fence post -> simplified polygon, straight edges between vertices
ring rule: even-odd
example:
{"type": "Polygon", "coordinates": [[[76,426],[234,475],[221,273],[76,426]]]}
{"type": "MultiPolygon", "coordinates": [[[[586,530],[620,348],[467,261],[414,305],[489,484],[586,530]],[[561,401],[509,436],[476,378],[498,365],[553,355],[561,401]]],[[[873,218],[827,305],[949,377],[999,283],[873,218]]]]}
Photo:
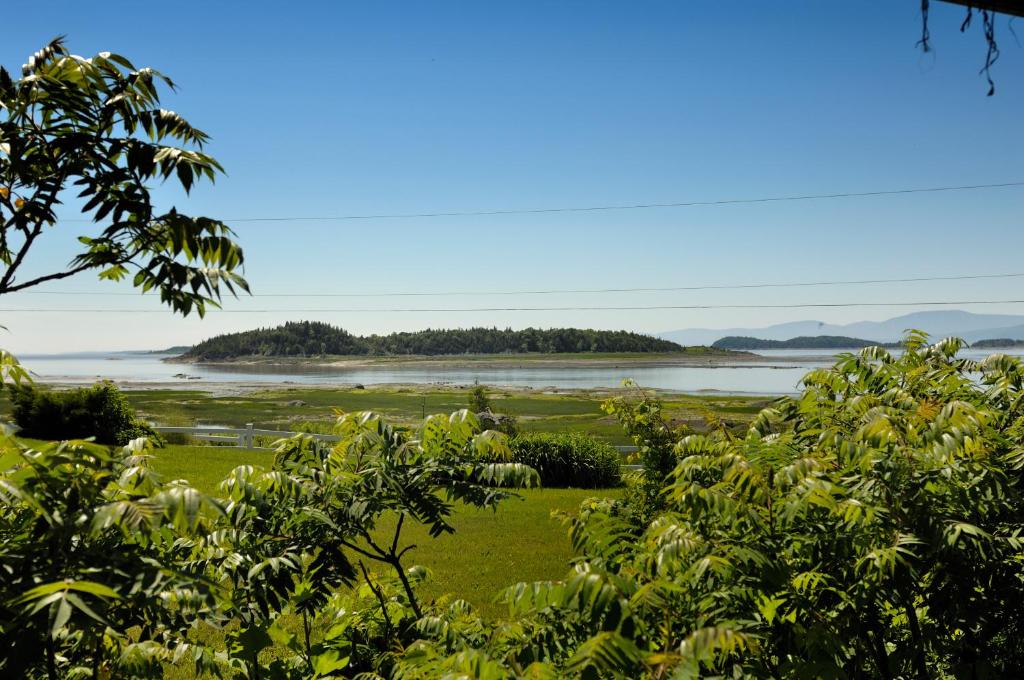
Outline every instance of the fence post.
{"type": "Polygon", "coordinates": [[[246,423],[246,432],[244,436],[244,448],[249,449],[254,449],[254,433],[253,435],[254,423],[246,423]]]}

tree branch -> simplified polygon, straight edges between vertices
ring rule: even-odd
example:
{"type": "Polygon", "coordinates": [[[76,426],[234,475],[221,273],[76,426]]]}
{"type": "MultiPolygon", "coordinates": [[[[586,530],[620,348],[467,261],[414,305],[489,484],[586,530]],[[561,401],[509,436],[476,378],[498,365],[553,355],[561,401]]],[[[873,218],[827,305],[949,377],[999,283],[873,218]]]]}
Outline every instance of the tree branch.
{"type": "Polygon", "coordinates": [[[405,513],[400,513],[398,521],[396,527],[391,549],[391,553],[395,554],[397,549],[405,517],[405,513]]]}
{"type": "Polygon", "coordinates": [[[390,640],[392,625],[387,609],[387,603],[382,591],[379,586],[375,585],[371,579],[369,573],[360,559],[359,565],[365,580],[368,586],[378,599],[385,624],[385,638],[390,640]]]}
{"type": "Polygon", "coordinates": [[[42,228],[42,223],[37,223],[34,229],[26,235],[25,241],[19,250],[12,264],[8,267],[0,281],[0,294],[11,291],[8,290],[8,286],[15,272],[22,263],[34,240],[41,234],[42,228]]]}
{"type": "MultiPolygon", "coordinates": [[[[8,278],[6,274],[4,278],[0,283],[0,295],[14,292],[49,281],[63,279],[74,275],[98,266],[97,264],[87,263],[67,271],[41,276],[17,285],[11,286],[6,285],[8,278]]],[[[21,263],[17,260],[7,272],[12,273],[16,265],[21,263]]]]}
{"type": "Polygon", "coordinates": [[[373,560],[382,561],[387,561],[384,555],[376,555],[351,543],[344,539],[339,539],[339,542],[346,547],[373,560]]]}
{"type": "MultiPolygon", "coordinates": [[[[43,232],[43,220],[39,219],[32,230],[26,233],[26,238],[15,259],[5,272],[3,277],[0,281],[0,294],[14,291],[28,286],[22,286],[18,288],[10,289],[9,285],[13,279],[14,274],[20,266],[36,238],[43,232]]],[[[45,200],[44,214],[51,214],[53,205],[57,200],[57,196],[62,190],[70,169],[66,167],[59,171],[59,179],[54,183],[53,188],[45,200]]],[[[32,195],[32,202],[36,201],[39,196],[39,188],[32,195]]],[[[5,224],[3,228],[5,230],[9,227],[5,224]]],[[[16,219],[13,214],[11,220],[16,219]]],[[[37,279],[36,283],[42,281],[37,279]]]]}
{"type": "Polygon", "coordinates": [[[408,597],[410,606],[418,619],[422,619],[423,615],[414,591],[409,581],[404,569],[401,564],[399,558],[395,557],[391,562],[394,569],[400,579],[408,597]]]}
{"type": "Polygon", "coordinates": [[[372,548],[377,551],[380,556],[380,559],[386,560],[387,556],[395,554],[386,551],[374,541],[372,537],[367,530],[363,529],[361,531],[363,537],[372,548]]]}

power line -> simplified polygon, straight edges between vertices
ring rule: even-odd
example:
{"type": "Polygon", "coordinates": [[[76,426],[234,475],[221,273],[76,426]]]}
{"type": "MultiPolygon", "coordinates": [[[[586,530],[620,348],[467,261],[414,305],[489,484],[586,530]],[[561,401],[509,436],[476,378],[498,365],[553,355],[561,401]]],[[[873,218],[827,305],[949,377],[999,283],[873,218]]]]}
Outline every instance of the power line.
{"type": "Polygon", "coordinates": [[[322,221],[360,220],[365,219],[397,219],[530,214],[538,214],[572,212],[583,212],[709,206],[848,198],[906,194],[943,192],[1024,186],[1023,181],[1005,183],[904,189],[866,192],[850,192],[825,194],[767,197],[661,203],[527,209],[517,209],[478,211],[464,211],[420,213],[355,215],[333,216],[244,218],[228,220],[226,222],[322,221]]]}
{"type": "MultiPolygon", "coordinates": [[[[209,309],[209,313],[263,314],[296,313],[435,313],[462,312],[585,311],[631,311],[678,310],[831,308],[941,306],[1024,304],[1024,300],[969,300],[961,301],[879,302],[764,304],[667,305],[635,306],[569,306],[547,307],[486,307],[464,308],[351,308],[236,309],[209,309]]],[[[1,313],[167,313],[162,309],[94,309],[72,308],[52,309],[38,308],[0,308],[1,313]]]]}
{"type": "MultiPolygon", "coordinates": [[[[654,287],[587,289],[549,289],[506,291],[465,291],[354,293],[255,293],[251,297],[328,297],[351,298],[421,297],[470,296],[504,296],[527,295],[633,293],[673,292],[688,291],[750,289],[855,285],[918,282],[954,281],[1024,277],[1024,272],[1012,273],[945,276],[900,278],[778,283],[764,283],[654,287]]],[[[19,295],[78,295],[101,296],[140,296],[140,292],[42,291],[19,291],[19,295]]]]}
{"type": "MultiPolygon", "coordinates": [[[[999,183],[913,188],[857,192],[850,192],[711,200],[634,204],[540,208],[525,208],[471,211],[429,212],[382,214],[366,214],[319,216],[289,216],[247,217],[222,219],[227,223],[295,222],[364,220],[516,215],[631,210],[661,208],[677,208],[817,200],[870,197],[1019,187],[1024,185],[1024,181],[999,183]]],[[[70,218],[62,221],[93,221],[87,218],[70,218]]]]}

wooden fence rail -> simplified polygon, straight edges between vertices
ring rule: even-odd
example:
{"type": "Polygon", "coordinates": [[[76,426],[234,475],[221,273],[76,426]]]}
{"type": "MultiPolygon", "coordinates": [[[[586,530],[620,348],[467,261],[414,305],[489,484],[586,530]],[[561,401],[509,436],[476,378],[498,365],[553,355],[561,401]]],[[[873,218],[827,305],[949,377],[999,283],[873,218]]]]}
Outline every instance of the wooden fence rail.
{"type": "MultiPolygon", "coordinates": [[[[284,438],[295,436],[298,432],[255,428],[251,422],[243,428],[208,427],[154,427],[156,431],[162,434],[181,434],[197,440],[206,441],[249,450],[266,449],[255,445],[255,437],[284,438]]],[[[331,442],[340,440],[338,436],[329,434],[307,433],[311,437],[323,441],[331,442]]],[[[627,454],[637,451],[637,446],[621,446],[614,446],[620,453],[627,454]]],[[[641,467],[637,465],[625,465],[626,469],[635,470],[641,467]]]]}
{"type": "MultiPolygon", "coordinates": [[[[256,428],[250,423],[243,428],[207,427],[170,427],[158,426],[153,429],[162,434],[182,434],[197,440],[213,442],[246,449],[266,448],[255,446],[255,437],[284,438],[295,436],[299,432],[256,428]]],[[[338,441],[339,438],[335,435],[313,433],[308,436],[324,441],[338,441]]]]}

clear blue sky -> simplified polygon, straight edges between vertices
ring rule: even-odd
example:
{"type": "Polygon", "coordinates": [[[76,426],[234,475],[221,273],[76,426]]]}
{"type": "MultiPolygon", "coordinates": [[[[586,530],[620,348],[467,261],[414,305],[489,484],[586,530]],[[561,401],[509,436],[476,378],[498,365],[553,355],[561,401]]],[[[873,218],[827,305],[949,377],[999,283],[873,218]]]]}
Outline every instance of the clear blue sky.
{"type": "MultiPolygon", "coordinates": [[[[960,35],[961,8],[933,2],[931,55],[914,49],[920,34],[919,0],[860,2],[520,2],[295,3],[27,3],[0,25],[0,60],[11,70],[57,33],[80,55],[109,49],[170,74],[181,86],[164,103],[213,135],[209,148],[229,174],[187,198],[166,188],[157,192],[163,205],[223,218],[479,210],[683,201],[856,191],[1024,180],[1024,52],[999,18],[1001,57],[994,70],[998,94],[986,98],[980,25],[960,35]]],[[[677,209],[374,221],[237,224],[254,293],[442,291],[694,285],[1024,271],[1024,188],[959,193],[677,209]]],[[[911,309],[836,310],[210,314],[204,322],[162,314],[2,314],[3,346],[18,352],[157,347],[195,341],[211,334],[303,318],[323,319],[357,332],[473,325],[624,328],[655,332],[683,327],[757,325],[811,317],[832,322],[887,318],[911,309]]],[[[984,299],[1024,299],[1024,279],[1002,281],[636,295],[349,299],[258,298],[225,304],[230,309],[699,304],[984,299]]],[[[158,300],[138,297],[15,294],[0,299],[0,307],[159,309],[158,300]]],[[[38,271],[66,263],[85,224],[69,223],[52,232],[33,256],[38,271]]],[[[127,292],[131,289],[80,277],[48,286],[53,291],[127,292]]],[[[974,307],[974,311],[1024,313],[1024,305],[974,307]]]]}

